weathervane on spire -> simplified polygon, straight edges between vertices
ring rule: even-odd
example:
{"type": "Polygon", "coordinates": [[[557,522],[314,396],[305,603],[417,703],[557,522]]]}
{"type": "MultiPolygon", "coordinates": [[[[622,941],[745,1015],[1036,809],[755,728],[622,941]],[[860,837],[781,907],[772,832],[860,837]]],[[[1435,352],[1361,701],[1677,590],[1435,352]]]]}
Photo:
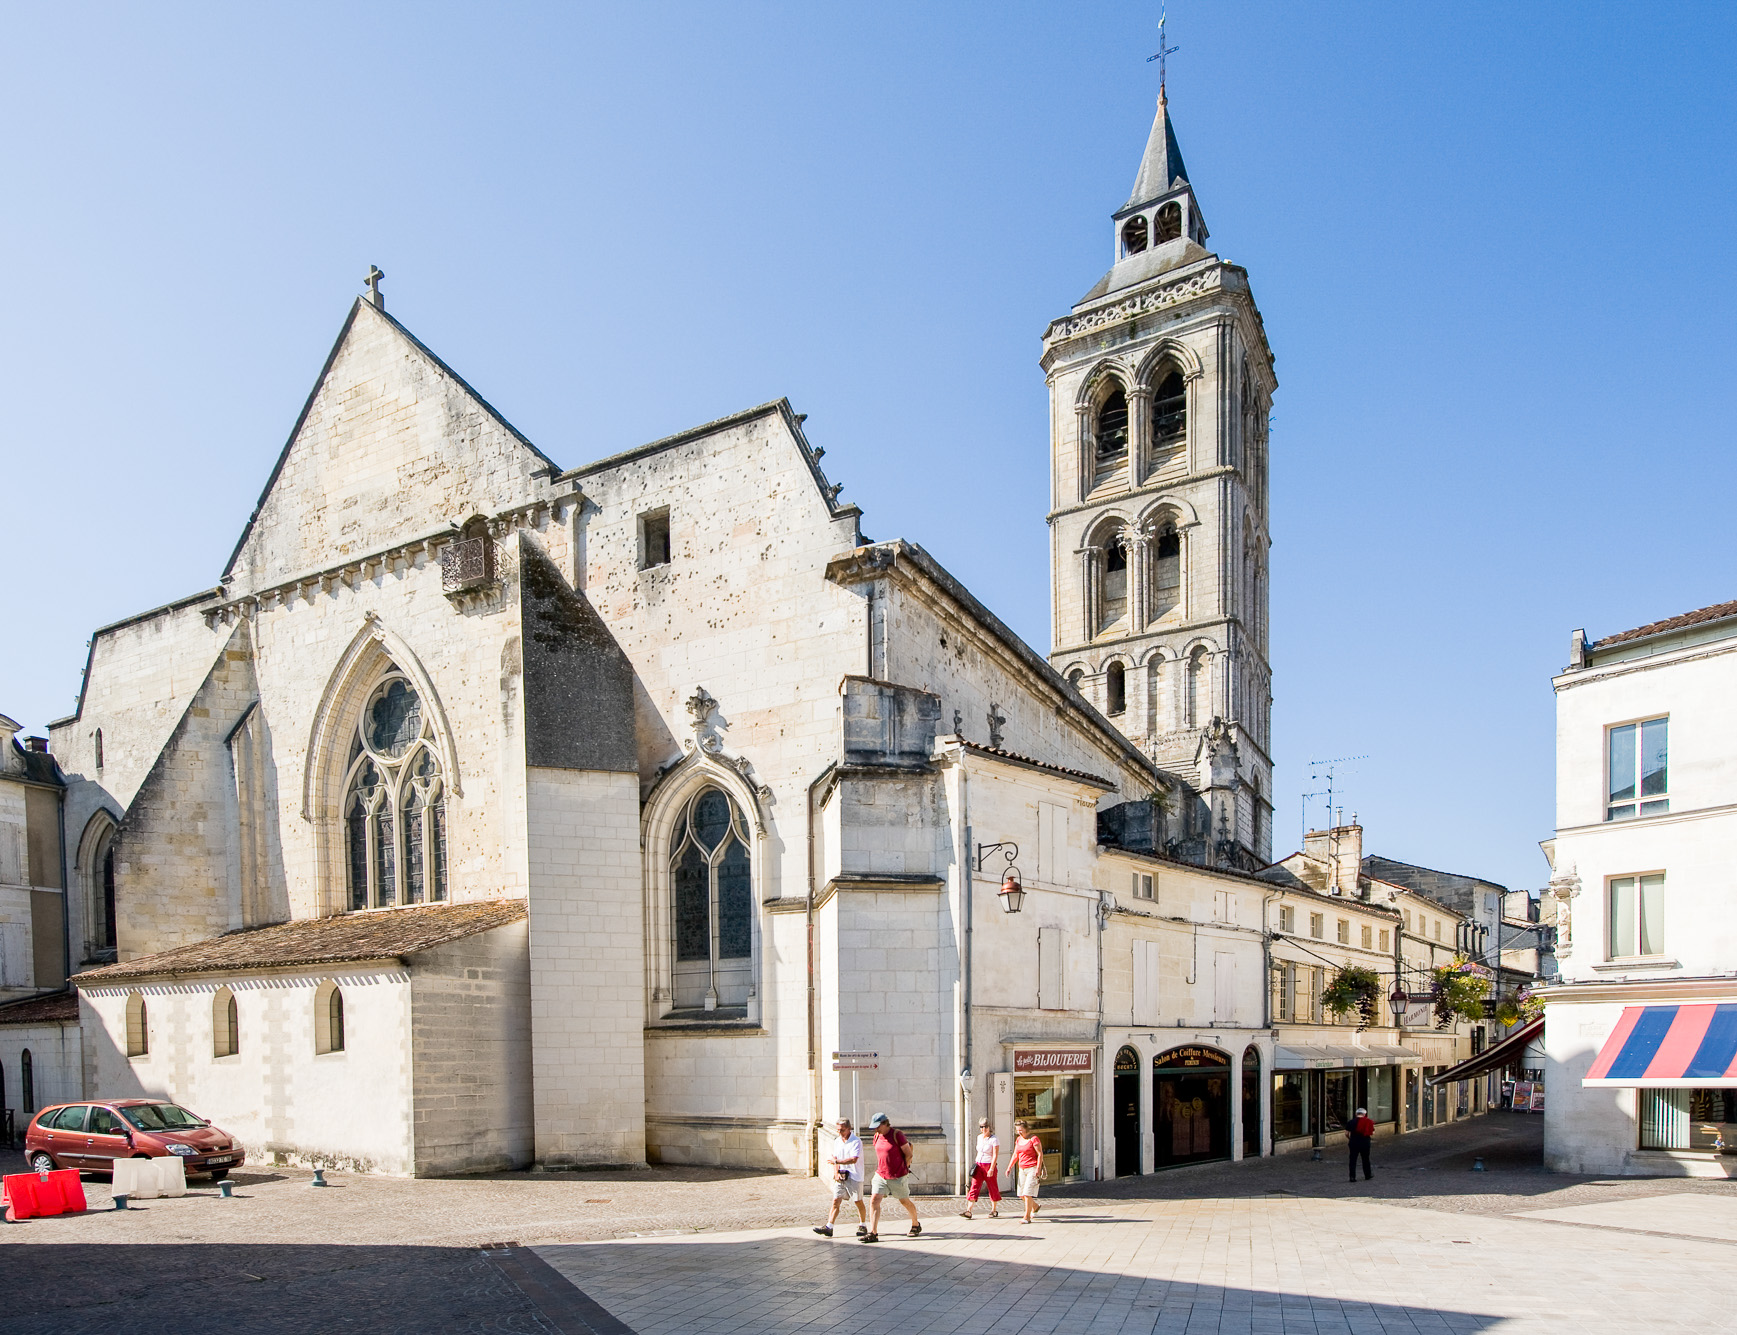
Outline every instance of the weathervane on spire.
{"type": "Polygon", "coordinates": [[[1159,28],[1160,34],[1159,51],[1148,58],[1147,63],[1157,61],[1160,66],[1160,101],[1166,100],[1165,88],[1166,76],[1166,57],[1180,49],[1176,46],[1167,46],[1165,31],[1167,16],[1165,8],[1162,4],[1159,28]]]}

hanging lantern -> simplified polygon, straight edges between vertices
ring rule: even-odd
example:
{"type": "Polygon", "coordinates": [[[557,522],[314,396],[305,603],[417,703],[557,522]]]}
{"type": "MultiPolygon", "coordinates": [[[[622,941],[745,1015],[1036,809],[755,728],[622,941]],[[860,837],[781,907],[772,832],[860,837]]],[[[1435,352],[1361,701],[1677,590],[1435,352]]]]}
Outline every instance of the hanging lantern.
{"type": "Polygon", "coordinates": [[[1404,1014],[1409,1002],[1409,995],[1396,980],[1394,988],[1389,997],[1390,1004],[1397,1017],[1404,1014]]]}
{"type": "Polygon", "coordinates": [[[1020,913],[1025,894],[1017,869],[1010,866],[1007,871],[998,894],[1004,911],[1011,914],[1020,913]]]}

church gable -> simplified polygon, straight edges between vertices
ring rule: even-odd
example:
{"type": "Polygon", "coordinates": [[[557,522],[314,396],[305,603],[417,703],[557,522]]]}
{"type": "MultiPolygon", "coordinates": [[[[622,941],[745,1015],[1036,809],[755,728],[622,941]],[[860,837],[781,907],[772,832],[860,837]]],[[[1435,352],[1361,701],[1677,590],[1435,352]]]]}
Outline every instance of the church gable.
{"type": "Polygon", "coordinates": [[[260,588],[423,536],[475,513],[494,514],[535,499],[539,478],[554,474],[553,463],[510,426],[454,372],[387,314],[361,299],[355,305],[250,520],[224,577],[238,593],[260,588]]]}

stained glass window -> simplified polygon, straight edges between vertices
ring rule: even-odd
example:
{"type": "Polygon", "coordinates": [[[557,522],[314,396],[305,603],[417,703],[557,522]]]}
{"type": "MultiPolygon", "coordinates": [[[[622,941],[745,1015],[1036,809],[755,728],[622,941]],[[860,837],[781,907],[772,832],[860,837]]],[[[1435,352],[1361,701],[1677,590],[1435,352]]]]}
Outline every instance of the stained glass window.
{"type": "Polygon", "coordinates": [[[675,825],[670,866],[673,894],[674,976],[676,1009],[729,1010],[739,1015],[751,991],[754,920],[752,862],[749,836],[739,808],[721,789],[707,786],[690,800],[675,825]]]}
{"type": "Polygon", "coordinates": [[[412,683],[393,670],[378,684],[362,712],[353,742],[343,811],[350,907],[354,910],[445,900],[447,891],[444,781],[428,716],[412,683]]]}

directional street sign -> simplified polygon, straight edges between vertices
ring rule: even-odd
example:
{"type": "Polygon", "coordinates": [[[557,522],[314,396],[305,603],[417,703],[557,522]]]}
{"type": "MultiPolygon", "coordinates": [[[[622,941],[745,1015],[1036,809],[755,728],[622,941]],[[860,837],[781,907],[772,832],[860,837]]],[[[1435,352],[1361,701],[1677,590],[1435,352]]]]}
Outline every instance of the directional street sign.
{"type": "Polygon", "coordinates": [[[834,1051],[832,1070],[841,1070],[878,1069],[878,1052],[864,1051],[834,1051]]]}

